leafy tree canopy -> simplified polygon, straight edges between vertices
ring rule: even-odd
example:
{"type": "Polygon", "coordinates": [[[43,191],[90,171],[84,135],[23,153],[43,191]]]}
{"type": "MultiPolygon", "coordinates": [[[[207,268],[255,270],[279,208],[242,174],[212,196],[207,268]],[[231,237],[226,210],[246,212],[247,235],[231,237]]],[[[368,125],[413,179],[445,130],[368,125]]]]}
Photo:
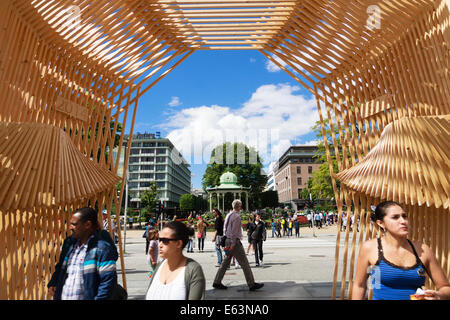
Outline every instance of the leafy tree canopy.
{"type": "Polygon", "coordinates": [[[250,196],[249,205],[254,208],[260,207],[260,195],[267,181],[267,176],[262,173],[262,160],[258,153],[253,147],[249,147],[242,143],[233,143],[227,142],[214,148],[211,154],[211,159],[206,169],[202,179],[202,185],[204,190],[209,187],[213,187],[220,184],[220,176],[228,170],[237,176],[237,184],[246,187],[250,187],[250,196]]]}

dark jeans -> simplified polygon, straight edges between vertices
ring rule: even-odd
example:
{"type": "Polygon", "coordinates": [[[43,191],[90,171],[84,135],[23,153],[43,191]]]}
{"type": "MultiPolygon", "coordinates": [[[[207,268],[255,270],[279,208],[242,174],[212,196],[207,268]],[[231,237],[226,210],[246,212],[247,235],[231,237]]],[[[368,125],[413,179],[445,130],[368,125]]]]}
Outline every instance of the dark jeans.
{"type": "Polygon", "coordinates": [[[204,247],[204,242],[205,238],[198,238],[198,248],[200,252],[200,250],[203,251],[204,247]]]}
{"type": "Polygon", "coordinates": [[[263,261],[263,251],[262,247],[263,241],[262,239],[260,240],[252,240],[253,246],[254,244],[255,256],[255,260],[256,264],[258,264],[263,261]]]}

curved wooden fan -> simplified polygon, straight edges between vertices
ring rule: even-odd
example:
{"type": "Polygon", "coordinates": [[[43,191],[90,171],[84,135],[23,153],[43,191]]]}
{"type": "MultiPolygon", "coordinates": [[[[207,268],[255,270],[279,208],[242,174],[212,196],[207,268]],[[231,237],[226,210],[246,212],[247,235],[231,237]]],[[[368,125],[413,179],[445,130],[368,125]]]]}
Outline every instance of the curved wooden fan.
{"type": "Polygon", "coordinates": [[[413,205],[422,205],[449,208],[450,182],[450,115],[444,116],[433,116],[410,118],[404,118],[395,121],[386,126],[380,139],[372,150],[357,164],[352,167],[341,172],[336,175],[340,181],[351,189],[371,196],[413,205]]]}
{"type": "Polygon", "coordinates": [[[0,195],[0,210],[30,209],[34,207],[43,207],[68,204],[76,200],[86,198],[112,187],[119,182],[120,178],[111,172],[101,167],[89,159],[78,150],[69,137],[62,129],[50,125],[33,123],[10,123],[0,122],[0,184],[2,191],[0,195]]]}

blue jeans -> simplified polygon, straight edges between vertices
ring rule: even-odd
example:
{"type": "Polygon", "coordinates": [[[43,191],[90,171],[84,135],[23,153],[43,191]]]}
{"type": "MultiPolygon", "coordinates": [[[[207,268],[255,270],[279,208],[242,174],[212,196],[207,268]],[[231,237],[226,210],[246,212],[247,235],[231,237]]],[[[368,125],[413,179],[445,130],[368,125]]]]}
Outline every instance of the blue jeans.
{"type": "Polygon", "coordinates": [[[188,252],[193,251],[193,239],[189,239],[188,243],[187,244],[187,250],[188,252]]]}
{"type": "Polygon", "coordinates": [[[220,246],[221,238],[223,237],[219,236],[216,236],[215,245],[215,247],[216,251],[218,260],[218,264],[222,264],[222,259],[223,259],[222,255],[222,251],[220,246]]]}
{"type": "Polygon", "coordinates": [[[275,231],[276,233],[275,227],[272,227],[272,237],[274,237],[275,231]]]}

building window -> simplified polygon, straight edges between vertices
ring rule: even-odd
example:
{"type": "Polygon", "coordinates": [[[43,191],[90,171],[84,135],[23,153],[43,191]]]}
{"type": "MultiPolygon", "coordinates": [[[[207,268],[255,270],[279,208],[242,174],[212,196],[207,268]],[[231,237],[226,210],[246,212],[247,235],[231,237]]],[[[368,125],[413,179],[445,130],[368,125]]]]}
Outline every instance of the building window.
{"type": "Polygon", "coordinates": [[[165,163],[166,162],[166,158],[164,157],[156,157],[156,163],[165,163]]]}
{"type": "Polygon", "coordinates": [[[165,182],[157,182],[158,189],[159,188],[165,188],[165,182]]]}
{"type": "Polygon", "coordinates": [[[156,149],[156,154],[159,154],[157,155],[162,154],[166,154],[166,149],[156,149]]]}
{"type": "Polygon", "coordinates": [[[150,182],[141,182],[140,185],[141,188],[145,188],[150,187],[150,182]]]}
{"type": "Polygon", "coordinates": [[[153,173],[142,173],[141,175],[141,179],[153,179],[154,175],[153,173]]]}
{"type": "Polygon", "coordinates": [[[157,165],[156,167],[156,171],[165,171],[166,170],[166,166],[162,165],[157,165]]]}
{"type": "Polygon", "coordinates": [[[154,170],[154,166],[152,165],[142,165],[141,168],[142,171],[149,171],[154,170]]]}
{"type": "Polygon", "coordinates": [[[297,166],[297,174],[301,174],[301,166],[297,166]]]}
{"type": "Polygon", "coordinates": [[[298,185],[302,185],[302,178],[300,177],[298,178],[297,179],[297,183],[298,185]]]}
{"type": "Polygon", "coordinates": [[[153,147],[154,145],[154,143],[148,142],[144,142],[143,145],[143,147],[153,147]]]}
{"type": "Polygon", "coordinates": [[[144,154],[152,154],[154,153],[154,149],[140,149],[142,150],[141,153],[144,154]]]}
{"type": "Polygon", "coordinates": [[[156,179],[159,180],[164,180],[166,175],[165,174],[157,173],[156,175],[156,179]]]}
{"type": "Polygon", "coordinates": [[[308,166],[308,173],[311,174],[312,174],[313,168],[312,170],[312,166],[308,166]]]}
{"type": "Polygon", "coordinates": [[[135,173],[133,173],[129,175],[130,180],[138,180],[139,178],[139,174],[135,173]]]}
{"type": "Polygon", "coordinates": [[[139,162],[139,158],[137,157],[130,157],[130,158],[129,162],[132,163],[138,163],[139,162]]]}
{"type": "Polygon", "coordinates": [[[138,183],[136,182],[130,182],[128,185],[129,188],[132,189],[138,188],[138,183]]]}
{"type": "Polygon", "coordinates": [[[303,189],[298,189],[298,199],[302,199],[301,193],[303,189]]]}
{"type": "Polygon", "coordinates": [[[140,153],[140,149],[131,149],[130,152],[131,155],[136,155],[140,153]]]}
{"type": "Polygon", "coordinates": [[[129,166],[130,172],[139,171],[139,166],[136,166],[132,165],[134,166],[129,166]]]}

